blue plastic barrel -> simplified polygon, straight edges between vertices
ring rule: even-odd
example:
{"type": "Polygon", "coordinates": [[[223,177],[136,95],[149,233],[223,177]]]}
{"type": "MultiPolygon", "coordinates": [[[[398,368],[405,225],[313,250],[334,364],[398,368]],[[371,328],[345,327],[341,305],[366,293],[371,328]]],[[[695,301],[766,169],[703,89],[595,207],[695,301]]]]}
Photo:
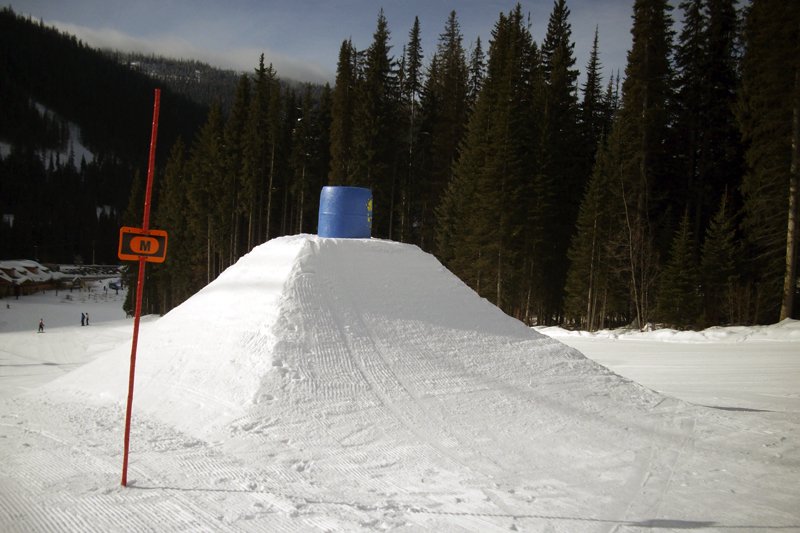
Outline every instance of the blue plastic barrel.
{"type": "Polygon", "coordinates": [[[321,192],[318,225],[318,236],[329,238],[371,238],[372,210],[372,194],[370,189],[357,187],[337,186],[324,186],[321,192]]]}

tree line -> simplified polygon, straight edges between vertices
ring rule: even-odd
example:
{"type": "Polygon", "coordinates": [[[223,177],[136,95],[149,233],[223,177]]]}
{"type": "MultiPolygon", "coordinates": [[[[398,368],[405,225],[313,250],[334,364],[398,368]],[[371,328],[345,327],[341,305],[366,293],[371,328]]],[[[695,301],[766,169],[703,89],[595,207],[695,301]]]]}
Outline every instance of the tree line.
{"type": "Polygon", "coordinates": [[[369,186],[376,202],[372,235],[415,244],[435,255],[471,287],[510,314],[532,324],[560,324],[588,329],[657,322],[677,327],[773,322],[792,315],[797,292],[797,235],[798,113],[800,98],[800,5],[778,0],[755,0],[738,12],[734,0],[686,0],[679,4],[684,24],[676,35],[671,5],[665,0],[636,0],[633,5],[632,45],[624,74],[602,72],[599,28],[580,88],[567,0],[555,0],[542,43],[533,40],[529,18],[519,6],[498,16],[486,53],[479,39],[466,50],[456,14],[451,13],[429,58],[425,61],[417,18],[401,51],[393,54],[388,23],[381,10],[371,45],[359,51],[349,39],[341,43],[334,86],[318,91],[281,88],[275,70],[261,62],[252,75],[242,77],[228,118],[215,109],[191,146],[175,145],[165,169],[156,220],[176,236],[169,262],[154,274],[152,305],[162,312],[179,303],[254,246],[282,234],[314,231],[319,189],[323,184],[369,186]]]}
{"type": "MultiPolygon", "coordinates": [[[[284,234],[315,231],[319,191],[323,184],[371,187],[375,200],[374,236],[415,244],[435,255],[471,287],[511,315],[531,324],[558,324],[589,329],[656,322],[677,327],[772,322],[793,315],[797,292],[797,208],[800,6],[778,0],[754,0],[738,11],[735,0],[684,0],[677,6],[683,23],[676,33],[673,9],[666,0],[633,1],[632,45],[624,73],[602,71],[602,28],[595,29],[594,44],[580,86],[567,1],[554,0],[543,41],[533,40],[529,16],[519,6],[497,17],[487,49],[479,39],[466,48],[455,11],[447,18],[434,50],[422,51],[419,19],[415,20],[402,47],[393,51],[388,21],[380,11],[371,44],[359,50],[349,38],[341,43],[334,87],[285,85],[262,57],[254,71],[241,77],[229,104],[212,106],[203,126],[173,143],[157,176],[154,224],[170,231],[170,259],[150,272],[146,310],[163,313],[176,306],[258,244],[284,234]]],[[[136,175],[124,224],[139,224],[142,177],[136,175]]]]}

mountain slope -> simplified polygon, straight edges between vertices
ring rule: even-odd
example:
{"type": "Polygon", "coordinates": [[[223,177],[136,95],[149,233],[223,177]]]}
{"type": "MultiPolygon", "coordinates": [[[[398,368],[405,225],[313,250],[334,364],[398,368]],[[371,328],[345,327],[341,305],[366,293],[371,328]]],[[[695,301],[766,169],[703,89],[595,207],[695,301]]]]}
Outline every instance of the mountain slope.
{"type": "MultiPolygon", "coordinates": [[[[8,7],[0,10],[0,94],[4,102],[0,109],[0,138],[10,141],[29,140],[30,136],[18,139],[17,130],[29,128],[15,119],[31,115],[18,110],[27,108],[31,99],[81,127],[83,143],[95,152],[109,153],[128,161],[147,161],[155,82],[146,76],[114,61],[110,57],[79,42],[74,37],[17,15],[8,7]]],[[[164,154],[179,135],[190,140],[205,118],[206,108],[164,88],[159,130],[159,147],[164,154]]]]}

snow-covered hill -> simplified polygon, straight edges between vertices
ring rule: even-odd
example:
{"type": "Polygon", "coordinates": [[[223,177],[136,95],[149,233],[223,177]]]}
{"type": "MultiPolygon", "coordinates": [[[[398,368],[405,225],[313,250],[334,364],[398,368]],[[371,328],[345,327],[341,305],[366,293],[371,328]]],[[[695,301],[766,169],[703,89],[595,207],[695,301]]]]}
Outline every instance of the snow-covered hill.
{"type": "MultiPolygon", "coordinates": [[[[274,240],[254,250],[195,296],[159,320],[145,324],[139,346],[129,488],[119,488],[124,408],[130,345],[119,344],[85,365],[27,394],[7,398],[0,407],[0,530],[140,531],[638,531],[650,529],[759,530],[800,528],[800,451],[797,446],[800,413],[731,411],[699,407],[658,393],[618,375],[557,340],[525,327],[473,293],[431,256],[412,246],[378,240],[333,240],[304,235],[274,240]]],[[[46,344],[49,333],[29,336],[46,344]]]]}

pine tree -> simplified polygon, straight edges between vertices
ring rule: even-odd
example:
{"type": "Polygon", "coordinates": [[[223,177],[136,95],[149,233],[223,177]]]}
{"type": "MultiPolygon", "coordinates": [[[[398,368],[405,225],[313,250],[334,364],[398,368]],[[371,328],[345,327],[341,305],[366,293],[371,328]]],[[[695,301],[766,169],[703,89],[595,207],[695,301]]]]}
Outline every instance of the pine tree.
{"type": "Polygon", "coordinates": [[[608,124],[605,119],[603,105],[603,88],[601,82],[601,66],[599,58],[599,31],[596,26],[592,49],[586,69],[586,79],[583,86],[583,97],[580,108],[580,120],[585,144],[589,152],[592,164],[599,145],[600,140],[607,132],[608,124]]]}
{"type": "Polygon", "coordinates": [[[277,134],[278,146],[274,170],[276,177],[273,187],[274,192],[276,193],[274,211],[275,215],[279,217],[278,221],[275,225],[276,230],[272,236],[283,236],[292,232],[292,220],[296,206],[294,200],[294,195],[298,190],[292,166],[292,144],[295,139],[294,135],[298,122],[302,120],[300,98],[295,90],[290,87],[281,91],[281,101],[279,107],[277,134]]]}
{"type": "Polygon", "coordinates": [[[469,122],[468,131],[461,154],[454,167],[453,176],[437,212],[440,222],[437,234],[437,242],[440,256],[447,266],[481,294],[489,298],[509,313],[519,315],[521,310],[519,275],[521,254],[520,244],[527,206],[520,200],[531,165],[531,140],[529,125],[531,116],[530,79],[535,48],[519,7],[507,16],[502,14],[495,26],[489,56],[487,77],[469,122]]]}
{"type": "Polygon", "coordinates": [[[545,82],[541,148],[541,178],[553,194],[552,202],[543,213],[541,225],[530,230],[547,235],[547,246],[539,249],[540,264],[537,270],[543,278],[540,283],[542,290],[538,296],[540,310],[537,314],[541,323],[551,324],[559,320],[563,307],[563,291],[566,279],[567,250],[577,215],[582,193],[591,170],[593,151],[584,145],[579,127],[577,93],[577,71],[574,67],[574,44],[571,40],[570,12],[564,0],[556,0],[549,19],[547,32],[541,48],[542,68],[545,82]]]}
{"type": "MultiPolygon", "coordinates": [[[[285,133],[287,133],[283,104],[284,100],[281,93],[281,88],[271,64],[268,73],[269,102],[266,128],[263,133],[267,139],[268,169],[268,179],[266,185],[266,203],[264,215],[265,224],[264,233],[265,241],[279,234],[276,230],[277,224],[273,226],[273,219],[278,218],[281,213],[280,209],[274,208],[273,203],[280,179],[285,147],[285,133]]],[[[293,109],[292,105],[287,108],[293,109]]]]}
{"type": "Polygon", "coordinates": [[[568,254],[570,262],[565,290],[566,294],[565,312],[568,324],[592,330],[622,325],[630,321],[630,276],[626,271],[630,255],[620,221],[625,219],[624,205],[620,199],[619,163],[622,150],[619,128],[614,128],[608,139],[602,140],[585,194],[581,204],[574,234],[568,254]]]}
{"type": "Polygon", "coordinates": [[[414,23],[409,34],[409,41],[404,56],[405,60],[404,79],[402,90],[409,106],[408,110],[412,119],[412,131],[415,115],[416,117],[419,98],[422,90],[423,80],[422,62],[423,60],[423,52],[421,44],[420,25],[418,17],[415,17],[414,23]]]}
{"type": "Polygon", "coordinates": [[[747,171],[743,179],[745,237],[754,254],[750,269],[756,294],[753,316],[756,323],[771,322],[791,314],[796,288],[797,196],[799,131],[798,126],[800,79],[798,60],[800,53],[800,3],[772,0],[756,0],[750,5],[745,28],[745,53],[742,64],[742,84],[738,116],[744,140],[748,143],[746,154],[747,171]]]}
{"type": "Polygon", "coordinates": [[[407,145],[407,156],[406,161],[407,171],[403,178],[400,190],[400,204],[399,241],[404,242],[413,240],[412,231],[413,221],[418,215],[418,211],[414,206],[418,205],[420,201],[419,171],[418,164],[419,159],[417,155],[420,126],[420,103],[424,82],[422,67],[423,54],[421,43],[419,18],[415,17],[414,23],[409,34],[409,41],[405,51],[402,71],[403,75],[401,86],[402,90],[402,111],[407,118],[407,135],[405,141],[407,145]]]}
{"type": "Polygon", "coordinates": [[[483,81],[485,76],[485,58],[480,37],[478,37],[470,55],[469,66],[469,74],[467,98],[469,110],[473,109],[479,93],[483,85],[483,81]]]}
{"type": "MultiPolygon", "coordinates": [[[[707,30],[708,54],[706,76],[709,81],[708,104],[705,113],[707,124],[705,135],[705,157],[701,168],[705,185],[700,203],[704,215],[701,224],[707,224],[722,197],[723,191],[738,191],[744,171],[744,148],[741,141],[741,134],[736,120],[735,111],[740,83],[738,42],[740,38],[739,23],[735,0],[708,0],[708,26],[707,30]]],[[[703,226],[696,223],[697,232],[703,226]]]]}
{"type": "Polygon", "coordinates": [[[231,178],[231,208],[230,255],[227,262],[231,264],[244,254],[243,246],[247,244],[247,235],[243,232],[247,227],[247,220],[244,218],[247,214],[248,199],[246,195],[248,191],[247,166],[246,162],[247,152],[247,134],[248,116],[251,104],[251,84],[248,76],[242,75],[239,81],[229,117],[226,124],[224,133],[226,152],[226,172],[231,178]]]}
{"type": "Polygon", "coordinates": [[[388,23],[381,9],[372,43],[365,53],[362,82],[358,84],[359,89],[356,103],[354,135],[355,162],[354,185],[369,187],[372,191],[375,207],[373,222],[373,235],[392,238],[393,229],[397,176],[396,157],[398,148],[397,137],[397,113],[399,90],[390,52],[388,23]]]}
{"type": "Polygon", "coordinates": [[[331,156],[332,148],[333,99],[333,90],[327,82],[322,88],[319,96],[317,120],[319,129],[317,141],[317,149],[313,164],[315,169],[314,175],[316,180],[312,189],[315,193],[312,199],[313,212],[311,229],[316,228],[316,216],[319,205],[319,192],[323,186],[327,184],[332,164],[331,156]]]}
{"type": "Polygon", "coordinates": [[[171,149],[160,183],[158,199],[158,207],[154,214],[154,221],[157,227],[168,232],[169,238],[168,259],[162,264],[153,266],[158,278],[160,301],[159,312],[163,314],[184,301],[199,288],[190,284],[190,279],[184,274],[190,270],[193,259],[188,236],[189,211],[187,198],[188,180],[185,157],[185,145],[180,137],[171,149]]]}
{"type": "Polygon", "coordinates": [[[669,140],[670,111],[673,99],[673,82],[670,61],[672,33],[671,29],[670,6],[663,0],[636,0],[634,5],[633,44],[628,56],[625,80],[622,87],[621,104],[609,136],[609,168],[613,169],[609,178],[613,195],[609,208],[616,218],[617,231],[609,244],[612,250],[613,270],[627,285],[633,310],[633,318],[639,327],[644,327],[649,318],[653,290],[658,266],[656,244],[664,237],[657,238],[654,228],[668,228],[671,209],[669,192],[675,188],[671,155],[667,150],[669,140]]]}
{"type": "Polygon", "coordinates": [[[198,134],[192,145],[188,164],[190,176],[187,185],[188,213],[188,224],[187,241],[191,243],[195,255],[192,262],[193,268],[189,275],[197,289],[215,279],[222,267],[221,259],[224,255],[221,244],[227,240],[227,209],[230,204],[225,198],[231,192],[226,190],[226,180],[222,116],[220,106],[214,105],[211,109],[206,123],[198,134]]]}
{"type": "Polygon", "coordinates": [[[615,118],[621,104],[620,89],[620,75],[618,71],[616,75],[612,74],[606,86],[606,89],[601,102],[601,114],[604,131],[604,138],[608,137],[615,118]]]}
{"type": "Polygon", "coordinates": [[[424,250],[433,251],[437,224],[436,207],[440,202],[445,189],[453,177],[453,166],[459,158],[459,148],[465,134],[469,113],[467,102],[468,70],[460,27],[455,11],[451,11],[443,31],[440,35],[434,60],[431,64],[422,102],[423,118],[422,135],[426,136],[425,169],[420,178],[419,231],[419,244],[424,250]]]}
{"type": "Polygon", "coordinates": [[[704,325],[730,324],[738,319],[735,293],[739,280],[739,269],[738,260],[740,252],[736,235],[736,227],[729,204],[727,192],[722,198],[718,211],[709,223],[702,249],[701,266],[700,264],[704,306],[703,319],[704,325]]]}
{"type": "Polygon", "coordinates": [[[681,194],[680,203],[689,206],[694,230],[698,231],[698,225],[702,220],[701,196],[704,189],[701,160],[705,157],[704,148],[704,127],[707,119],[705,112],[709,103],[705,72],[708,61],[706,21],[703,11],[704,0],[685,0],[679,5],[684,12],[684,22],[676,52],[679,109],[677,126],[681,134],[677,140],[680,144],[681,174],[686,179],[686,183],[680,190],[681,194]]]}
{"type": "Polygon", "coordinates": [[[694,231],[697,235],[713,214],[722,190],[735,187],[742,172],[741,146],[733,112],[737,82],[735,58],[736,18],[733,0],[689,0],[681,3],[684,13],[684,23],[676,53],[676,64],[678,72],[678,111],[676,130],[681,133],[677,140],[681,174],[687,178],[683,190],[683,200],[689,208],[694,231]]]}
{"type": "MultiPolygon", "coordinates": [[[[436,209],[440,203],[430,197],[428,190],[433,188],[434,177],[441,174],[438,159],[434,153],[434,132],[438,131],[442,112],[441,69],[438,53],[434,53],[428,66],[420,100],[419,128],[415,156],[412,162],[416,171],[416,179],[414,185],[415,192],[410,214],[411,222],[412,241],[428,251],[436,249],[431,238],[432,232],[436,231],[438,226],[436,209]]],[[[440,187],[447,187],[447,181],[443,185],[440,180],[435,184],[440,187]]]]}
{"type": "Polygon", "coordinates": [[[355,166],[353,150],[354,138],[353,126],[358,78],[358,72],[357,53],[349,39],[342,43],[339,54],[335,87],[333,92],[331,113],[330,140],[331,161],[328,181],[329,185],[349,185],[354,183],[355,177],[355,166]]]}
{"type": "Polygon", "coordinates": [[[680,328],[686,328],[696,324],[700,315],[701,305],[700,278],[697,261],[693,251],[696,247],[687,211],[682,219],[678,230],[673,238],[668,260],[663,270],[659,290],[658,313],[660,320],[670,325],[680,328]]]}
{"type": "Polygon", "coordinates": [[[270,116],[271,92],[275,74],[271,67],[266,68],[263,53],[259,59],[259,65],[255,71],[246,135],[244,156],[245,180],[242,195],[249,201],[246,207],[247,221],[247,250],[250,250],[265,239],[263,219],[263,213],[265,209],[265,194],[270,176],[270,151],[271,141],[268,133],[271,131],[270,116]]]}
{"type": "Polygon", "coordinates": [[[610,231],[611,223],[606,206],[609,202],[609,185],[606,180],[609,172],[606,166],[605,150],[601,149],[598,154],[593,173],[588,183],[579,211],[575,231],[568,254],[570,262],[566,286],[565,312],[567,324],[591,331],[604,327],[608,281],[605,267],[607,262],[605,250],[606,238],[610,231]]]}
{"type": "Polygon", "coordinates": [[[291,233],[301,233],[305,230],[309,230],[308,201],[313,191],[309,184],[314,182],[312,178],[312,159],[315,148],[315,138],[317,127],[314,111],[310,85],[306,85],[300,107],[300,116],[296,119],[295,126],[292,131],[292,149],[290,162],[293,176],[291,191],[293,199],[291,233]]]}

